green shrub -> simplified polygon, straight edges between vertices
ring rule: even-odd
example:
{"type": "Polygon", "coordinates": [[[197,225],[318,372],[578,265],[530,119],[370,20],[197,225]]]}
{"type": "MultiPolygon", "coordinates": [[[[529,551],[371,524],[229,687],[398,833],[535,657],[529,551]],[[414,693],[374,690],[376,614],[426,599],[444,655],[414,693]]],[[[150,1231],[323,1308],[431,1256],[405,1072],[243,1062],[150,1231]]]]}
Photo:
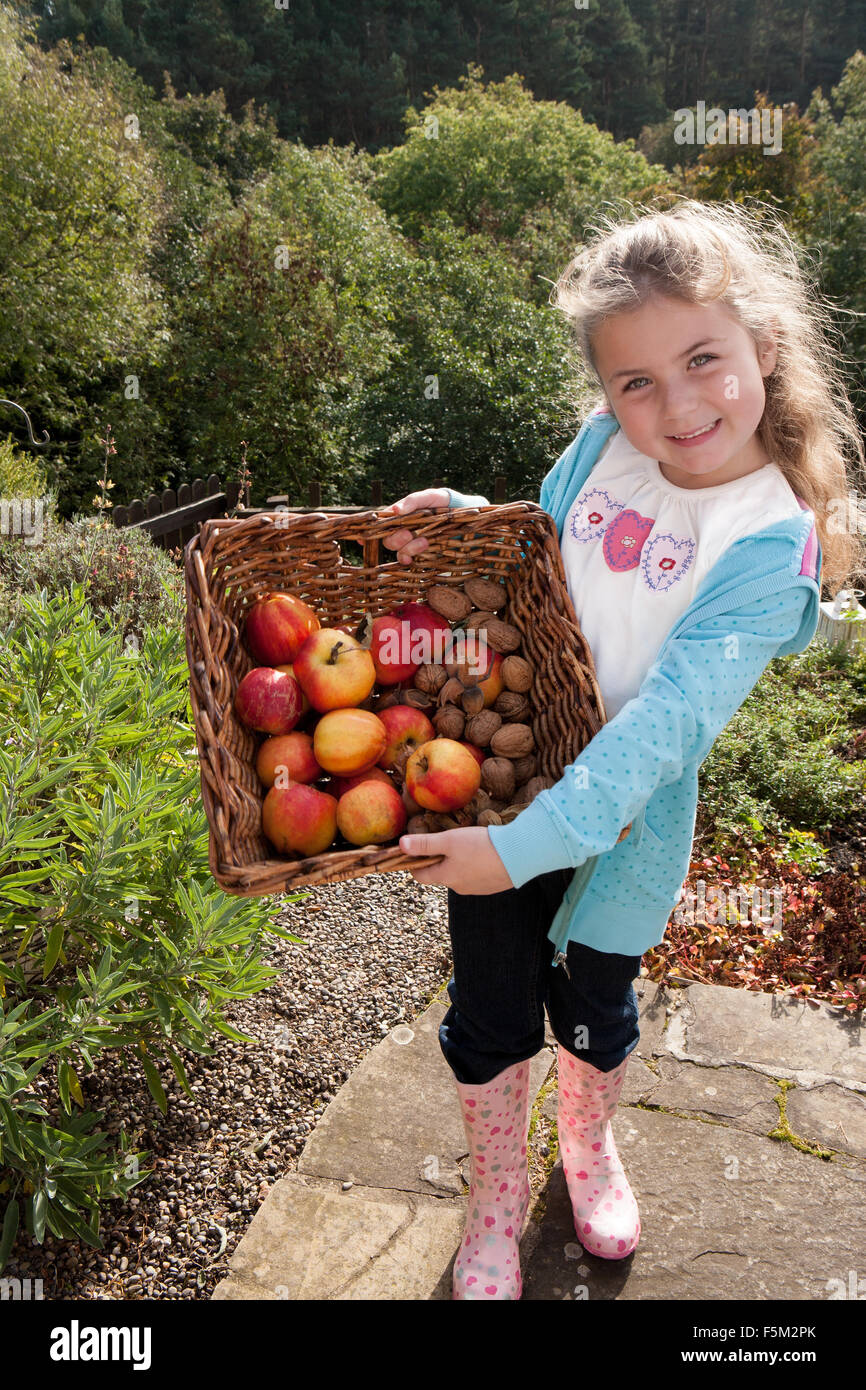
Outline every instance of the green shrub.
{"type": "Polygon", "coordinates": [[[154,543],[146,532],[135,528],[121,530],[101,518],[77,517],[70,521],[50,520],[44,529],[43,543],[34,546],[18,536],[0,548],[0,604],[13,622],[19,620],[22,611],[21,596],[44,590],[51,597],[68,591],[70,584],[81,583],[89,606],[102,626],[120,632],[124,639],[134,636],[140,646],[148,629],[162,624],[182,630],[185,610],[182,575],[168,553],[154,543]]]}
{"type": "Polygon", "coordinates": [[[866,762],[840,757],[852,736],[866,725],[866,650],[840,647],[816,638],[802,654],[773,660],[746,701],[716,741],[701,770],[700,805],[704,828],[711,827],[719,848],[747,837],[757,843],[773,837],[795,843],[794,830],[820,832],[863,816],[866,806],[866,762]]]}
{"type": "Polygon", "coordinates": [[[22,595],[20,617],[0,632],[5,658],[0,679],[0,964],[0,1214],[0,1270],[14,1239],[23,1202],[27,1230],[41,1243],[45,1231],[99,1245],[100,1204],[125,1195],[145,1177],[125,1143],[111,1150],[100,1113],[88,1111],[82,1077],[95,1070],[105,1048],[139,1064],[151,1093],[164,1113],[168,1107],[162,1079],[171,1072],[190,1094],[179,1048],[210,1056],[213,1031],[244,1039],[222,1016],[226,1001],[250,996],[273,982],[278,973],[263,963],[264,933],[296,941],[269,921],[269,902],[224,894],[207,871],[208,836],[188,694],[188,674],[180,628],[157,625],[145,631],[139,650],[96,621],[79,584],[64,595],[22,595]]]}
{"type": "Polygon", "coordinates": [[[35,532],[39,523],[52,522],[56,517],[57,496],[56,490],[48,486],[41,459],[19,448],[10,434],[0,441],[0,501],[7,502],[7,514],[13,519],[3,522],[2,539],[9,540],[16,534],[14,513],[9,504],[17,501],[23,506],[27,501],[30,511],[24,514],[25,525],[30,524],[35,532]]]}

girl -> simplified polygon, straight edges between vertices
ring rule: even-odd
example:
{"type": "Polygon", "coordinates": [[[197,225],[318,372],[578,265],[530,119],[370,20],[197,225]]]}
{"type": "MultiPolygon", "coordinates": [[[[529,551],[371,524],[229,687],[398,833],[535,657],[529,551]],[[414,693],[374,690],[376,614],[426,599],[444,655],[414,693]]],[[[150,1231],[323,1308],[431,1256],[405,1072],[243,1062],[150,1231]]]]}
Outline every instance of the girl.
{"type": "MultiPolygon", "coordinates": [[[[518,1247],[529,1198],[526,1152],[530,1059],[543,1046],[545,1004],[557,1042],[558,1138],[578,1238],[587,1251],[611,1260],[633,1252],[641,1234],[638,1208],[615,1147],[611,1128],[630,1053],[640,1040],[634,985],[644,952],[660,943],[689,869],[700,765],[771,659],[805,649],[817,628],[822,576],[834,594],[861,560],[858,541],[830,518],[847,500],[846,452],[864,464],[863,448],[845,388],[834,365],[828,314],[803,281],[794,245],[775,218],[762,227],[744,207],[681,201],[672,209],[602,224],[557,282],[555,302],[571,320],[582,359],[601,392],[586,422],[542,484],[540,502],[556,522],[569,595],[592,653],[608,721],[559,780],[507,825],[401,837],[404,852],[443,858],[412,873],[419,883],[447,885],[454,971],[439,1043],[454,1075],[470,1153],[471,1181],[464,1236],[453,1272],[453,1298],[517,1299],[522,1289],[518,1247]]],[[[487,506],[486,500],[442,489],[411,493],[387,510],[400,514],[422,507],[487,506]]],[[[388,543],[404,564],[429,543],[402,529],[388,543]]]]}

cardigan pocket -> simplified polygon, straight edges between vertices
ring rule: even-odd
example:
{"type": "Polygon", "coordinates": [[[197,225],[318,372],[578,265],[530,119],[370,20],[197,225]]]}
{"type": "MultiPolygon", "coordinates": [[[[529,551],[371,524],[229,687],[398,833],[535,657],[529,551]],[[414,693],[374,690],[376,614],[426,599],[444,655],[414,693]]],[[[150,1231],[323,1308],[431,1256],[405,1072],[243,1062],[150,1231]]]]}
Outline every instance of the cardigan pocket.
{"type": "Polygon", "coordinates": [[[647,831],[650,842],[663,843],[663,838],[653,828],[646,819],[646,803],[633,819],[632,828],[625,841],[631,841],[633,845],[638,845],[641,841],[647,831]]]}
{"type": "Polygon", "coordinates": [[[649,910],[660,910],[670,902],[672,891],[670,882],[672,859],[670,838],[661,836],[644,816],[639,839],[631,843],[631,834],[600,858],[598,870],[593,879],[593,891],[599,898],[623,905],[633,905],[649,910]]]}

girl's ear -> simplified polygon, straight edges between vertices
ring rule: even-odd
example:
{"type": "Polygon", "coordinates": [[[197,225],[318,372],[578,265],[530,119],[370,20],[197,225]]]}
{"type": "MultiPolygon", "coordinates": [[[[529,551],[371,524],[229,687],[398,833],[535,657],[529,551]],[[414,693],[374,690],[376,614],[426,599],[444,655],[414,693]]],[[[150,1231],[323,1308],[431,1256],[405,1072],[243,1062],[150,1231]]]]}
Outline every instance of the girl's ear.
{"type": "Polygon", "coordinates": [[[758,361],[762,376],[767,377],[772,373],[777,364],[778,356],[776,335],[773,328],[769,327],[766,331],[766,335],[758,346],[758,361]]]}

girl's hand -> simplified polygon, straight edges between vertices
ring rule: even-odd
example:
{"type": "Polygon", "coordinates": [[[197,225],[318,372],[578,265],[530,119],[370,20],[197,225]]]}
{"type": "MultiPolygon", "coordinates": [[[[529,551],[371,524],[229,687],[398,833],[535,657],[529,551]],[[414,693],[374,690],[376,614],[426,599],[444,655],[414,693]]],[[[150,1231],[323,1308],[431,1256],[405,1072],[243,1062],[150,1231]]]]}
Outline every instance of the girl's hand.
{"type": "MultiPolygon", "coordinates": [[[[407,495],[388,507],[380,510],[380,515],[402,515],[417,509],[427,508],[446,509],[450,506],[450,493],[445,489],[428,489],[407,495]]],[[[413,539],[413,533],[407,529],[393,532],[383,543],[386,547],[397,551],[397,558],[404,564],[411,564],[413,556],[429,546],[428,540],[422,537],[413,539]]]]}
{"type": "Polygon", "coordinates": [[[398,844],[404,853],[415,855],[445,855],[440,863],[408,870],[418,882],[424,884],[441,884],[461,894],[486,895],[502,892],[514,887],[502,861],[492,844],[486,827],[466,827],[429,834],[414,834],[401,836],[398,844]]]}

